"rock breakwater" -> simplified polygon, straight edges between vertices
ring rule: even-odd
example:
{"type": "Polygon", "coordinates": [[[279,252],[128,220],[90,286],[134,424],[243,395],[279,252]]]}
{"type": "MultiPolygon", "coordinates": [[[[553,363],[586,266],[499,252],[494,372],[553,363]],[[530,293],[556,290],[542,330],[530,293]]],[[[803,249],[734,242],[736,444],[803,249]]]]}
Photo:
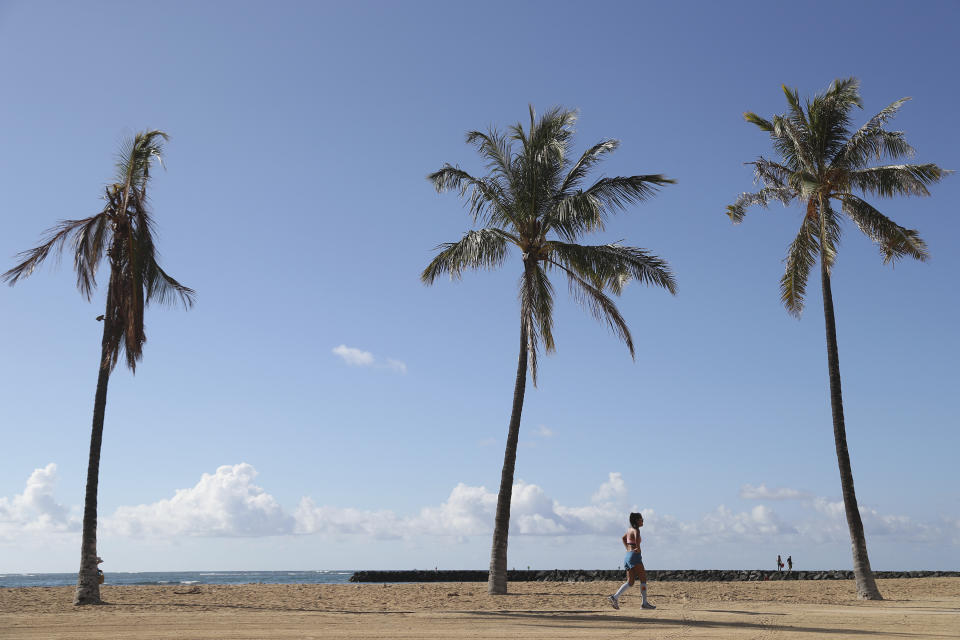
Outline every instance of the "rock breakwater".
{"type": "MultiPolygon", "coordinates": [[[[822,580],[842,580],[853,579],[853,572],[849,570],[813,570],[782,572],[770,570],[653,570],[647,569],[648,581],[726,582],[735,581],[822,580]]],[[[350,582],[369,583],[448,582],[485,582],[488,578],[488,570],[407,570],[403,571],[357,571],[350,578],[350,582]]],[[[508,582],[578,582],[623,580],[625,575],[623,570],[514,570],[508,571],[508,582]]],[[[892,578],[960,577],[960,571],[874,571],[874,576],[879,579],[892,578]]]]}

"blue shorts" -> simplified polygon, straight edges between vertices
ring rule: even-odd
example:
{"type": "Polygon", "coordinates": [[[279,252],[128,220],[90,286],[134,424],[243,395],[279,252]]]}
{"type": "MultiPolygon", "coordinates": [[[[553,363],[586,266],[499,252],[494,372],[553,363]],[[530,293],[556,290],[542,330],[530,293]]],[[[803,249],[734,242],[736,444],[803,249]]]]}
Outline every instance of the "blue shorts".
{"type": "Polygon", "coordinates": [[[624,562],[625,568],[628,570],[632,569],[635,566],[643,564],[642,560],[642,556],[640,551],[630,551],[626,553],[624,562]]]}

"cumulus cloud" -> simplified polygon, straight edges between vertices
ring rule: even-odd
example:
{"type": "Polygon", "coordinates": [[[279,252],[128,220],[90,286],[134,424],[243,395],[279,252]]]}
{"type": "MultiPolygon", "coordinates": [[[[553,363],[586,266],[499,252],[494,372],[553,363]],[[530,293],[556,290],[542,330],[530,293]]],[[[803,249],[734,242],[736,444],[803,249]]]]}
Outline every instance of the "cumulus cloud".
{"type": "Polygon", "coordinates": [[[644,510],[645,528],[658,538],[674,540],[687,545],[710,545],[728,542],[741,543],[745,541],[758,541],[797,533],[796,527],[784,522],[772,509],[760,504],[745,512],[736,512],[723,505],[696,520],[683,521],[669,515],[660,515],[644,510]]]}
{"type": "MultiPolygon", "coordinates": [[[[905,515],[885,514],[875,508],[861,504],[859,510],[865,531],[871,538],[890,539],[904,543],[927,543],[960,544],[950,521],[945,519],[942,523],[919,522],[905,515]]],[[[849,530],[846,518],[843,500],[832,500],[822,497],[817,497],[806,503],[820,518],[802,522],[799,526],[801,533],[818,542],[847,542],[849,538],[849,530]]]]}
{"type": "Polygon", "coordinates": [[[57,480],[57,465],[51,462],[44,467],[35,469],[28,478],[23,492],[10,498],[0,496],[0,538],[16,537],[25,532],[33,534],[55,533],[78,530],[79,521],[71,516],[67,507],[56,502],[54,496],[57,480]]]}
{"type": "Polygon", "coordinates": [[[426,534],[441,535],[466,536],[484,533],[492,530],[497,500],[497,494],[487,491],[484,486],[474,487],[459,483],[451,492],[446,501],[436,507],[424,507],[417,516],[404,523],[404,527],[408,533],[421,532],[426,534]]]}
{"type": "Polygon", "coordinates": [[[741,488],[739,494],[740,498],[754,500],[786,500],[810,498],[809,494],[795,489],[787,488],[783,488],[769,489],[763,484],[756,486],[745,484],[741,488]]]}
{"type": "Polygon", "coordinates": [[[398,373],[403,374],[407,374],[407,365],[402,361],[390,358],[386,358],[383,362],[379,361],[371,352],[351,347],[342,344],[332,349],[332,353],[338,356],[347,364],[351,366],[364,367],[370,367],[389,370],[398,373]]]}
{"type": "MultiPolygon", "coordinates": [[[[285,535],[362,536],[380,539],[419,539],[430,536],[464,540],[471,536],[491,534],[498,495],[485,487],[458,483],[443,501],[410,514],[398,514],[388,510],[366,510],[322,505],[304,496],[292,512],[286,512],[277,499],[254,482],[258,472],[248,463],[221,466],[213,474],[205,473],[193,487],[177,490],[172,497],[148,504],[121,507],[102,521],[105,532],[122,536],[170,536],[247,537],[285,535]]],[[[513,487],[510,534],[518,536],[561,537],[592,535],[620,536],[630,510],[644,513],[646,532],[660,544],[680,547],[754,543],[795,539],[816,543],[849,544],[843,502],[821,497],[800,501],[801,515],[786,521],[767,504],[758,504],[745,511],[736,511],[723,505],[699,517],[685,520],[631,504],[629,488],[621,472],[610,472],[585,505],[562,504],[540,486],[519,479],[513,487]]],[[[50,464],[32,473],[22,494],[0,498],[0,542],[23,538],[23,534],[53,533],[79,530],[79,521],[68,508],[55,501],[56,465],[50,464]]],[[[868,536],[898,542],[950,545],[960,544],[960,520],[946,518],[937,523],[919,522],[905,516],[882,513],[869,505],[859,508],[868,536]]],[[[758,499],[783,500],[792,490],[747,486],[740,492],[758,499]]]]}
{"type": "Polygon", "coordinates": [[[263,536],[289,533],[293,531],[294,519],[285,514],[275,498],[253,483],[257,471],[246,462],[235,465],[219,467],[214,474],[203,474],[199,482],[191,488],[177,490],[172,498],[145,505],[119,507],[105,524],[109,530],[122,535],[170,536],[175,535],[220,536],[263,536]]]}
{"type": "MultiPolygon", "coordinates": [[[[425,535],[461,537],[492,533],[498,494],[483,487],[468,486],[460,482],[441,505],[424,507],[415,516],[401,517],[389,511],[368,511],[318,506],[310,499],[303,499],[295,514],[296,532],[338,534],[362,533],[377,536],[415,537],[425,535]]],[[[537,536],[564,535],[578,535],[616,532],[621,528],[625,517],[621,501],[626,497],[620,474],[610,474],[610,478],[595,495],[590,506],[566,507],[553,499],[540,487],[521,480],[514,484],[511,503],[511,534],[537,536]]]]}
{"type": "Polygon", "coordinates": [[[595,503],[613,502],[621,505],[626,503],[627,495],[627,489],[621,473],[614,472],[609,474],[607,481],[602,484],[598,490],[592,497],[592,501],[595,503]]]}

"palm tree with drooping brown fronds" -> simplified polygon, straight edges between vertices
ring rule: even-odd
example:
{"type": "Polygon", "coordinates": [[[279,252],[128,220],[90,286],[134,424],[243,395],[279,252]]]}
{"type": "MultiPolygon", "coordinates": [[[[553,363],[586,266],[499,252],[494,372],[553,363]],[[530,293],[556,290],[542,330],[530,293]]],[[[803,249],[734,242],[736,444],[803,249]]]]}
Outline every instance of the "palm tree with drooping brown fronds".
{"type": "Polygon", "coordinates": [[[466,269],[495,269],[503,265],[512,246],[522,253],[522,270],[519,285],[520,313],[520,347],[512,407],[495,518],[488,586],[489,594],[507,593],[507,545],[515,463],[528,366],[535,386],[537,381],[537,354],[541,343],[548,353],[555,349],[552,327],[553,289],[547,273],[554,269],[566,276],[572,296],[623,340],[633,358],[635,345],[625,321],[607,291],[619,296],[627,282],[633,279],[675,292],[675,280],[666,262],[642,249],[616,243],[590,246],[577,243],[582,235],[602,229],[612,212],[653,196],[659,186],[675,182],[659,174],[601,178],[585,189],[581,185],[593,167],[619,146],[616,140],[602,140],[576,158],[570,152],[576,113],[556,107],[537,119],[531,106],[529,129],[517,123],[506,136],[493,127],[486,133],[474,131],[467,134],[467,142],[474,145],[486,161],[490,173],[479,179],[450,164],[427,177],[439,192],[457,189],[462,197],[467,197],[474,222],[482,228],[468,231],[460,241],[437,246],[440,251],[420,276],[427,285],[444,273],[457,280],[466,269]],[[520,147],[516,154],[511,146],[515,141],[520,147]]]}
{"type": "Polygon", "coordinates": [[[900,99],[886,107],[855,131],[851,129],[853,108],[863,108],[856,78],[836,79],[827,90],[802,105],[797,90],[783,87],[789,110],[769,121],[749,111],[744,114],[745,119],[769,134],[780,161],[761,158],[752,163],[757,181],[764,186],[756,193],[743,193],[726,211],[733,223],[740,223],[751,205],[767,206],[771,201],[799,202],[804,209],[799,231],[787,251],[785,273],[780,282],[781,300],[790,314],[799,317],[803,309],[808,275],[819,257],[823,299],[833,428],[846,516],[851,539],[857,594],[860,599],[882,599],[870,567],[864,531],[855,493],[844,418],[831,276],[845,216],[878,246],[886,264],[907,256],[924,262],[928,257],[927,246],[915,230],[899,226],[854,192],[882,197],[929,195],[928,187],[950,173],[933,164],[888,164],[870,167],[872,162],[914,155],[902,132],[883,128],[909,98],[900,99]]]}
{"type": "Polygon", "coordinates": [[[119,155],[117,180],[105,189],[105,205],[99,213],[84,219],[62,221],[47,232],[43,244],[18,255],[22,262],[0,276],[11,285],[31,274],[50,254],[62,252],[68,239],[72,239],[74,264],[78,289],[89,301],[96,287],[96,273],[104,258],[109,262],[110,270],[105,312],[96,319],[104,321],[90,444],[82,530],[81,559],[74,604],[101,604],[97,566],[97,504],[100,456],[109,376],[123,351],[128,368],[134,373],[146,339],[144,328],[144,309],[152,301],[163,303],[180,301],[187,308],[193,305],[195,292],[179,283],[163,271],[157,262],[153,234],[153,221],[148,207],[147,194],[151,164],[155,160],[162,163],[162,146],[168,135],[161,131],[147,131],[137,134],[125,144],[119,155]]]}

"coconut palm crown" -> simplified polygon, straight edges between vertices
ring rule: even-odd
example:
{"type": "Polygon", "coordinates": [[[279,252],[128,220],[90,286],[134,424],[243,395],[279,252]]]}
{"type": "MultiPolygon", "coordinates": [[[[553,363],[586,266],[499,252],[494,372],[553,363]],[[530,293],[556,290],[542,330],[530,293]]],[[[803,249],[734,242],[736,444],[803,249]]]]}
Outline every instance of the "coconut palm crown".
{"type": "Polygon", "coordinates": [[[852,110],[862,107],[858,79],[836,79],[825,92],[802,104],[796,89],[783,88],[790,111],[767,120],[751,112],[744,113],[744,119],[768,133],[780,160],[776,161],[761,157],[753,163],[755,179],[763,187],[755,193],[742,193],[726,211],[735,225],[740,223],[751,205],[767,206],[773,200],[788,205],[798,200],[806,208],[798,233],[789,247],[785,261],[786,268],[780,284],[781,299],[788,312],[798,317],[803,311],[808,277],[818,257],[822,258],[829,274],[834,263],[842,231],[842,213],[878,246],[886,264],[907,256],[924,262],[929,256],[926,245],[916,230],[904,228],[888,218],[856,193],[881,197],[930,195],[928,186],[941,180],[948,172],[933,164],[888,164],[870,166],[873,161],[893,160],[914,154],[914,149],[906,142],[903,131],[890,131],[883,127],[909,98],[899,99],[876,114],[857,130],[852,131],[852,110]]]}
{"type": "Polygon", "coordinates": [[[127,365],[133,372],[141,357],[146,337],[144,331],[144,309],[152,300],[161,303],[180,302],[186,307],[192,306],[195,292],[169,276],[157,263],[154,239],[154,224],[149,211],[146,189],[150,178],[150,166],[154,160],[162,164],[163,142],[169,137],[163,131],[146,131],[125,142],[118,156],[116,181],[105,188],[105,207],[98,213],[83,219],[61,221],[46,232],[43,244],[16,256],[23,261],[0,276],[12,286],[32,273],[50,254],[62,252],[70,238],[78,290],[90,301],[97,284],[96,275],[104,257],[108,257],[111,269],[105,318],[107,353],[111,367],[115,366],[121,351],[125,352],[127,365]]]}
{"type": "Polygon", "coordinates": [[[450,163],[428,177],[439,193],[455,189],[465,200],[477,229],[468,231],[459,241],[437,246],[438,253],[422,273],[422,281],[429,285],[444,273],[457,280],[466,269],[497,269],[504,264],[512,247],[520,251],[523,267],[519,283],[520,321],[520,350],[513,403],[495,521],[489,584],[489,593],[506,593],[507,539],[518,434],[528,368],[536,385],[538,351],[554,352],[553,315],[554,289],[548,276],[554,270],[565,275],[572,296],[625,343],[633,358],[634,342],[624,319],[609,294],[619,296],[630,279],[662,287],[675,294],[676,284],[667,262],[642,249],[614,243],[599,245],[578,245],[583,234],[603,230],[611,214],[653,196],[661,185],[675,182],[659,174],[602,178],[585,187],[584,183],[592,168],[619,146],[617,140],[603,140],[576,157],[570,153],[577,112],[555,107],[537,119],[531,105],[528,129],[518,122],[504,134],[492,127],[487,133],[472,130],[466,137],[487,163],[488,174],[477,178],[450,163]]]}
{"type": "Polygon", "coordinates": [[[768,120],[748,111],[744,119],[768,133],[780,161],[761,157],[752,164],[760,191],[742,194],[726,210],[733,223],[740,223],[750,205],[766,206],[775,199],[786,205],[799,201],[803,212],[799,232],[787,250],[785,272],[780,281],[781,300],[789,313],[799,317],[803,310],[809,273],[819,257],[828,362],[828,372],[834,436],[844,504],[852,545],[853,565],[857,594],[861,599],[882,599],[870,567],[864,531],[856,496],[846,436],[831,276],[841,236],[843,217],[848,218],[877,245],[886,264],[907,256],[924,262],[928,257],[927,246],[915,230],[899,226],[854,192],[881,197],[929,195],[928,187],[950,173],[933,164],[900,164],[893,161],[915,153],[901,131],[886,130],[885,126],[909,98],[897,100],[872,117],[861,127],[853,131],[851,113],[862,106],[857,79],[836,79],[827,90],[802,104],[796,90],[783,87],[789,110],[768,120]]]}
{"type": "Polygon", "coordinates": [[[618,140],[602,140],[574,160],[570,152],[577,112],[554,107],[538,120],[531,106],[529,131],[521,123],[511,126],[507,135],[492,127],[487,133],[472,131],[465,136],[487,162],[488,175],[477,179],[458,167],[447,164],[427,177],[439,192],[455,190],[468,199],[469,210],[478,229],[468,231],[460,241],[437,246],[439,252],[421,275],[423,283],[430,284],[443,273],[458,280],[466,269],[496,269],[504,264],[511,246],[520,250],[525,268],[519,287],[522,323],[528,335],[531,374],[536,385],[538,367],[536,357],[541,343],[548,353],[555,350],[552,315],[554,290],[547,275],[553,268],[565,274],[572,296],[623,340],[633,358],[635,353],[632,337],[624,319],[606,291],[618,296],[631,278],[676,292],[676,283],[666,262],[642,249],[615,243],[591,246],[576,244],[583,234],[603,230],[611,214],[653,196],[660,185],[676,182],[659,174],[601,178],[585,189],[582,184],[592,168],[619,146],[618,140]],[[515,154],[511,142],[521,145],[515,154]]]}
{"type": "Polygon", "coordinates": [[[104,321],[91,433],[83,518],[80,567],[74,604],[101,604],[97,571],[97,507],[100,457],[109,378],[122,350],[132,372],[141,358],[146,337],[144,330],[144,309],[151,302],[180,302],[186,307],[192,306],[195,293],[169,276],[157,263],[153,224],[149,211],[146,193],[152,161],[162,162],[162,144],[168,138],[164,132],[155,130],[139,133],[125,144],[118,157],[116,181],[105,188],[105,205],[99,213],[83,219],[62,221],[48,231],[42,244],[19,255],[20,263],[0,276],[11,285],[28,276],[52,253],[61,254],[70,239],[78,289],[89,301],[95,288],[98,268],[106,256],[110,267],[105,312],[96,319],[104,321]]]}

